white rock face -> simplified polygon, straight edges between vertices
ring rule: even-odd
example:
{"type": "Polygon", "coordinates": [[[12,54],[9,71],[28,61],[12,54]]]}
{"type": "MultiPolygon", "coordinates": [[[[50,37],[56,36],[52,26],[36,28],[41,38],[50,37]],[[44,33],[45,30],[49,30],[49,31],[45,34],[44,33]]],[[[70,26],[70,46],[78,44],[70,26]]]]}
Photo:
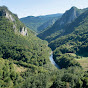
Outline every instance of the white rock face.
{"type": "Polygon", "coordinates": [[[17,26],[13,25],[13,29],[16,29],[16,27],[17,26]]]}
{"type": "Polygon", "coordinates": [[[16,20],[12,17],[12,15],[7,12],[6,13],[6,17],[13,22],[16,20]]]}
{"type": "Polygon", "coordinates": [[[17,32],[16,25],[14,23],[13,28],[14,32],[16,33],[17,32]]]}
{"type": "MultiPolygon", "coordinates": [[[[28,28],[22,27],[24,28],[20,29],[20,33],[24,36],[28,36],[27,29],[28,28]]],[[[10,21],[15,22],[15,20],[9,12],[6,12],[6,16],[5,14],[6,18],[8,18],[10,21]]],[[[13,28],[15,33],[17,33],[17,28],[15,24],[14,23],[13,28]]]]}
{"type": "Polygon", "coordinates": [[[27,29],[28,28],[23,27],[20,31],[20,33],[24,36],[28,36],[27,29]]]}

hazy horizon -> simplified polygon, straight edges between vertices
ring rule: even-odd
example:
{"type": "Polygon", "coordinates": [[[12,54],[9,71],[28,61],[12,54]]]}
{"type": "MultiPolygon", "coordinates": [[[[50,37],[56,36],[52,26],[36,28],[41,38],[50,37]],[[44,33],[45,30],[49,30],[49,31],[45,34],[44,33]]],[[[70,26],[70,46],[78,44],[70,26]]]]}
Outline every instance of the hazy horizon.
{"type": "Polygon", "coordinates": [[[18,15],[19,18],[30,16],[41,16],[48,15],[52,14],[63,13],[67,10],[71,8],[73,6],[74,6],[80,9],[87,8],[88,6],[88,2],[87,4],[88,0],[81,1],[77,0],[59,0],[61,1],[57,0],[43,0],[45,1],[41,0],[36,0],[38,1],[34,0],[26,0],[28,1],[22,0],[21,1],[15,0],[16,1],[11,0],[5,1],[7,0],[0,0],[0,6],[4,6],[3,5],[7,6],[9,10],[18,15]]]}

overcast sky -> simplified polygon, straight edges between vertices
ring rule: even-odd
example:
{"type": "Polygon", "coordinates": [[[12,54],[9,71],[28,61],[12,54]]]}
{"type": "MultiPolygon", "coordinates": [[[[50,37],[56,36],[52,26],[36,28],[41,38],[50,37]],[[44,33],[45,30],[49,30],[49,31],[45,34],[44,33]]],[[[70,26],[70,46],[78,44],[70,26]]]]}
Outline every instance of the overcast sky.
{"type": "Polygon", "coordinates": [[[75,6],[79,8],[79,9],[86,8],[88,7],[88,0],[0,0],[0,6],[4,5],[8,7],[12,12],[17,14],[19,18],[29,16],[31,15],[36,16],[43,15],[52,14],[59,13],[63,13],[67,10],[71,8],[73,6],[75,6]]]}

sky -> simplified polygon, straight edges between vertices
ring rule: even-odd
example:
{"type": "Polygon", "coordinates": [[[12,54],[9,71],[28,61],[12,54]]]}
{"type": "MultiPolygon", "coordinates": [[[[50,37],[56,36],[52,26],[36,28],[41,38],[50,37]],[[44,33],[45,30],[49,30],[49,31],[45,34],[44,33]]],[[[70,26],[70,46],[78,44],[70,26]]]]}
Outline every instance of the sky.
{"type": "Polygon", "coordinates": [[[0,6],[4,6],[3,5],[7,6],[9,10],[18,15],[19,19],[20,18],[28,16],[33,16],[46,15],[50,14],[63,13],[67,10],[71,8],[73,6],[75,6],[80,9],[87,8],[88,6],[88,0],[0,0],[0,6]]]}

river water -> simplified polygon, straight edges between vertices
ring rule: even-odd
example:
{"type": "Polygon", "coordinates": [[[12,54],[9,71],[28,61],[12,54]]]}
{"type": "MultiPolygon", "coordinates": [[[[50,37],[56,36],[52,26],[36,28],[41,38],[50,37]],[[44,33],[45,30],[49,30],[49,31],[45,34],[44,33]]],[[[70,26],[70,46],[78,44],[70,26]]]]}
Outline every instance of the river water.
{"type": "Polygon", "coordinates": [[[59,70],[60,68],[55,62],[53,58],[53,54],[51,54],[49,58],[52,64],[58,68],[59,70]]]}

